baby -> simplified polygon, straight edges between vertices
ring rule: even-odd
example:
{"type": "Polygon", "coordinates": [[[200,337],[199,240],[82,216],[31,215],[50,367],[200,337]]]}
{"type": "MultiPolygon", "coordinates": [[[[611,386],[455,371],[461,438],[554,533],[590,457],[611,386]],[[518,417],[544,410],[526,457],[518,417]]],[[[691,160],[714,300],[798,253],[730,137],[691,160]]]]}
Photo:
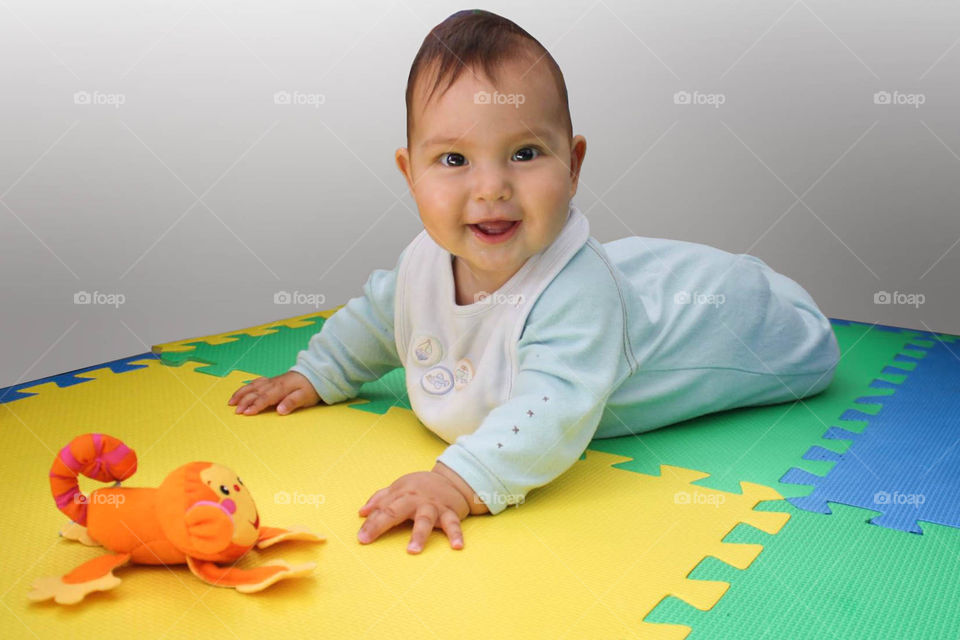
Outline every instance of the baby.
{"type": "Polygon", "coordinates": [[[471,514],[496,513],[523,501],[529,491],[552,481],[576,462],[592,439],[639,433],[720,410],[794,400],[821,392],[831,382],[840,354],[830,323],[805,290],[755,257],[688,242],[633,236],[602,244],[590,236],[587,218],[572,204],[587,146],[583,135],[573,135],[563,75],[552,57],[535,38],[507,19],[483,10],[456,12],[429,33],[414,60],[406,89],[407,145],[394,156],[416,202],[425,229],[402,251],[394,270],[374,270],[358,296],[330,317],[287,373],[243,385],[229,400],[239,414],[253,415],[275,404],[280,415],[318,403],[333,404],[357,396],[361,384],[403,366],[411,406],[422,423],[449,444],[431,470],[407,474],[372,495],[358,512],[365,519],[357,539],[366,544],[407,519],[414,521],[408,552],[419,553],[433,528],[442,528],[454,549],[463,548],[462,520],[471,514]]]}

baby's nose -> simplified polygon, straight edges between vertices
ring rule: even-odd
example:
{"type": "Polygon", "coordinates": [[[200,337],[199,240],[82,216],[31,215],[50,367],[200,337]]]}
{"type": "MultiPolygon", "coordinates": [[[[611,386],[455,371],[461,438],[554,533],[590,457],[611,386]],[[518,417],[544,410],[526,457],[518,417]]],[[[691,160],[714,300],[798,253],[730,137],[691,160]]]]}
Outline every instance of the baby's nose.
{"type": "Polygon", "coordinates": [[[233,488],[235,492],[239,492],[240,491],[240,487],[236,484],[235,485],[234,483],[233,488]]]}

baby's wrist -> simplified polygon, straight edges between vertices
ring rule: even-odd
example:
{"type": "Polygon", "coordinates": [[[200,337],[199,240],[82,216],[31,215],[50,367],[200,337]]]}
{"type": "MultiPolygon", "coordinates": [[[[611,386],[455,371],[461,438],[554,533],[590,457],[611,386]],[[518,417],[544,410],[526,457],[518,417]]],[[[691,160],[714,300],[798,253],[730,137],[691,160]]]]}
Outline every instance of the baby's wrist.
{"type": "Polygon", "coordinates": [[[490,512],[486,505],[466,482],[457,473],[441,462],[437,461],[432,471],[446,478],[461,494],[467,502],[468,510],[471,515],[477,515],[490,512]]]}

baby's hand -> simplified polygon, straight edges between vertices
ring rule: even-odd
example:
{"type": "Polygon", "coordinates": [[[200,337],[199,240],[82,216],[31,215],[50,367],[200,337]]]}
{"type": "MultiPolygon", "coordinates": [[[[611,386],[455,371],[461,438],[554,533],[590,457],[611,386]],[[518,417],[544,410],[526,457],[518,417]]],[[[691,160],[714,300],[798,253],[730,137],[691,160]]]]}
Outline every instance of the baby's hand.
{"type": "Polygon", "coordinates": [[[404,475],[387,487],[376,492],[359,511],[359,515],[367,518],[358,533],[358,540],[365,544],[373,541],[380,535],[393,527],[410,519],[414,520],[412,534],[407,550],[411,553],[419,553],[431,531],[439,524],[449,538],[452,548],[459,549],[463,547],[463,538],[460,522],[471,513],[467,499],[449,479],[434,471],[423,471],[404,475]]]}
{"type": "Polygon", "coordinates": [[[285,415],[298,408],[312,406],[322,401],[313,386],[302,374],[292,371],[275,377],[269,378],[261,377],[254,380],[237,390],[228,401],[228,405],[237,405],[236,414],[253,415],[270,406],[277,405],[277,413],[285,415]]]}

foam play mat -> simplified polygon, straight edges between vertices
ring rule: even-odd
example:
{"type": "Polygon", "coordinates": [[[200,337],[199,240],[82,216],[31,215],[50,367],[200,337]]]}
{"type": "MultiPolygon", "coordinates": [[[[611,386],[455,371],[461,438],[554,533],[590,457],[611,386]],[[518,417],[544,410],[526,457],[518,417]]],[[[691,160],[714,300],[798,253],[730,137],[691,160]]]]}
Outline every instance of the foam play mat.
{"type": "MultiPolygon", "coordinates": [[[[286,372],[333,309],[227,333],[154,346],[152,351],[0,390],[0,444],[8,460],[3,486],[0,629],[4,638],[254,637],[409,638],[413,637],[626,638],[960,638],[960,339],[956,336],[832,319],[842,356],[834,381],[825,392],[796,402],[720,412],[636,436],[592,441],[582,458],[562,476],[496,516],[471,516],[463,522],[465,547],[454,551],[438,528],[418,556],[405,552],[413,523],[398,526],[367,546],[358,543],[359,507],[376,491],[408,472],[429,469],[446,444],[423,426],[409,408],[401,368],[363,386],[358,397],[345,403],[301,409],[283,417],[270,410],[255,416],[237,416],[227,400],[245,381],[286,372]],[[27,599],[36,579],[61,576],[105,553],[78,535],[57,535],[70,521],[54,504],[49,476],[54,459],[74,437],[88,433],[110,434],[136,452],[138,467],[123,487],[157,487],[172,470],[191,461],[218,462],[235,471],[254,498],[264,527],[305,527],[326,539],[320,544],[297,540],[250,551],[236,561],[236,569],[251,569],[279,561],[317,567],[252,594],[203,582],[185,565],[129,564],[113,571],[120,582],[73,605],[27,599]]],[[[105,485],[80,477],[83,493],[105,485]]]]}

